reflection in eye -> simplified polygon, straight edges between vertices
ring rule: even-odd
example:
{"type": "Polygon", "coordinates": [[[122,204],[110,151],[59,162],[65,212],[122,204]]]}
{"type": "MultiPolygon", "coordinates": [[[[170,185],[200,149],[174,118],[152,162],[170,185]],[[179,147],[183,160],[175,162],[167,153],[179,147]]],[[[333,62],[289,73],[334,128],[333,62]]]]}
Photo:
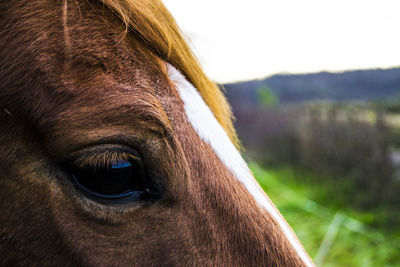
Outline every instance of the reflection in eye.
{"type": "Polygon", "coordinates": [[[111,167],[112,169],[123,168],[133,166],[127,161],[119,161],[111,163],[111,167]]]}

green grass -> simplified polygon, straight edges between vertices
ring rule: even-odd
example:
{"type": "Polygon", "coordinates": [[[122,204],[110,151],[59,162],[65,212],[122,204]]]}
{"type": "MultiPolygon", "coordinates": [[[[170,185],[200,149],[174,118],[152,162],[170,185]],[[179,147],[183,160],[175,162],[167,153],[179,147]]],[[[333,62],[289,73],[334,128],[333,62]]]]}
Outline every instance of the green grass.
{"type": "Polygon", "coordinates": [[[326,190],[323,186],[305,182],[300,183],[298,178],[289,168],[266,171],[254,163],[249,164],[256,178],[291,226],[306,249],[318,266],[400,266],[400,237],[398,233],[372,228],[368,223],[380,214],[357,211],[345,206],[340,200],[336,200],[332,190],[326,190]]]}

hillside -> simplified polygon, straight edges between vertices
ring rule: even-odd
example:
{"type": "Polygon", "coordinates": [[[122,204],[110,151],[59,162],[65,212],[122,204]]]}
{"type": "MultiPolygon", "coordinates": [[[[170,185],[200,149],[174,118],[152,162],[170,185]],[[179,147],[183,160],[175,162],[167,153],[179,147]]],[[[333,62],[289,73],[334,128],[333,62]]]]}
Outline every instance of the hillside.
{"type": "Polygon", "coordinates": [[[315,100],[344,101],[363,100],[363,101],[392,98],[400,95],[400,66],[399,68],[363,70],[348,71],[340,73],[323,72],[310,74],[281,74],[272,76],[262,80],[255,80],[237,83],[227,84],[223,85],[226,90],[227,96],[233,106],[242,105],[255,105],[258,101],[258,91],[260,87],[267,86],[278,96],[280,103],[290,103],[303,102],[315,100]]]}

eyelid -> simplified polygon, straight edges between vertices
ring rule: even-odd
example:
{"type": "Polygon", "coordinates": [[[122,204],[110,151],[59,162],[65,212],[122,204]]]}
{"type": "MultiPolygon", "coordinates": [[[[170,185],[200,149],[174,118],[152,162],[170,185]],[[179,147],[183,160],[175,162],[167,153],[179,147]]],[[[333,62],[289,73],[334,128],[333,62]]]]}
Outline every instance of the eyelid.
{"type": "Polygon", "coordinates": [[[117,145],[108,145],[98,145],[94,147],[88,148],[73,154],[69,161],[72,166],[71,167],[83,168],[87,167],[91,168],[95,168],[108,167],[112,163],[123,161],[135,162],[142,166],[142,159],[139,153],[135,150],[125,146],[117,145]]]}
{"type": "Polygon", "coordinates": [[[96,168],[101,167],[105,167],[109,166],[110,163],[113,163],[123,161],[140,161],[142,160],[138,157],[132,154],[124,152],[119,152],[114,151],[110,152],[104,152],[100,153],[96,152],[85,156],[80,157],[76,159],[72,162],[74,166],[81,168],[86,167],[96,168]]]}

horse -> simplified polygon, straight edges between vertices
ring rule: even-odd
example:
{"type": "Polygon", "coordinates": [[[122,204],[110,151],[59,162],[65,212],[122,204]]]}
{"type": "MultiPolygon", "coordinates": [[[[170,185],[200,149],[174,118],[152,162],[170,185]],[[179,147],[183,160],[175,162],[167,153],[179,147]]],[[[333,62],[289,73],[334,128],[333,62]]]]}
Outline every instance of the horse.
{"type": "Polygon", "coordinates": [[[240,145],[233,127],[231,110],[222,92],[203,72],[172,16],[159,0],[12,0],[0,2],[0,128],[0,266],[7,266],[225,266],[314,266],[292,230],[255,180],[240,154],[240,145]]]}

